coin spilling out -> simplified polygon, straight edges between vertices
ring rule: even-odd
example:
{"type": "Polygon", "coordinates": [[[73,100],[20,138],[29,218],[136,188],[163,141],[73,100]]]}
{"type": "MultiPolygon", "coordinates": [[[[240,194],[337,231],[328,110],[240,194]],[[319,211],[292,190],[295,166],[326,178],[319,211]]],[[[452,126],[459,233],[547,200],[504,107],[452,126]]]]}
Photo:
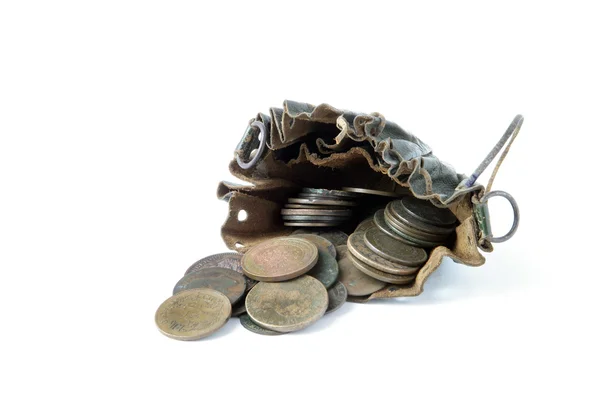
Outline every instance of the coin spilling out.
{"type": "Polygon", "coordinates": [[[213,268],[209,268],[185,275],[180,280],[174,287],[173,295],[186,290],[200,288],[209,288],[222,293],[230,300],[231,304],[235,304],[244,294],[246,290],[246,282],[243,275],[235,271],[224,268],[217,267],[213,268]]]}
{"type": "Polygon", "coordinates": [[[288,199],[288,203],[282,208],[281,213],[285,226],[301,226],[314,228],[340,225],[350,220],[353,215],[353,208],[357,206],[360,195],[355,193],[346,192],[342,190],[337,190],[313,188],[303,188],[296,196],[288,199]]]}
{"type": "MultiPolygon", "coordinates": [[[[212,255],[201,259],[190,266],[185,273],[186,275],[192,273],[197,272],[203,269],[218,267],[230,269],[243,274],[243,270],[241,262],[242,254],[230,252],[222,253],[212,255]]],[[[246,291],[248,291],[258,282],[246,276],[246,291]]]]}
{"type": "Polygon", "coordinates": [[[340,308],[346,301],[348,294],[347,290],[343,283],[337,281],[328,291],[328,306],[326,312],[326,314],[333,312],[340,308]]]}
{"type": "Polygon", "coordinates": [[[307,272],[317,263],[318,257],[318,251],[316,246],[306,239],[294,237],[281,237],[262,242],[249,249],[244,255],[242,259],[242,265],[245,274],[255,280],[267,282],[285,281],[299,276],[307,272]]]}
{"type": "Polygon", "coordinates": [[[210,335],[222,327],[229,320],[231,313],[231,303],[225,295],[213,289],[202,288],[200,289],[192,289],[181,292],[169,298],[160,305],[155,316],[155,321],[158,328],[163,334],[174,339],[183,340],[197,340],[210,335]]]}
{"type": "Polygon", "coordinates": [[[251,332],[263,335],[272,336],[281,335],[285,333],[279,332],[264,328],[254,322],[247,314],[240,315],[240,322],[243,327],[251,332]]]}
{"type": "Polygon", "coordinates": [[[324,315],[328,305],[328,294],[324,286],[315,278],[306,275],[295,279],[283,282],[260,282],[249,292],[246,298],[246,307],[248,315],[258,326],[280,332],[292,332],[305,328],[314,323],[324,315]]]}
{"type": "Polygon", "coordinates": [[[382,281],[375,279],[370,276],[365,274],[356,268],[350,258],[350,254],[345,246],[338,246],[339,262],[338,261],[340,272],[339,277],[339,281],[343,283],[347,290],[349,296],[365,296],[376,292],[384,288],[386,284],[382,281]]]}
{"type": "Polygon", "coordinates": [[[339,271],[338,263],[335,257],[330,254],[330,253],[319,248],[319,258],[316,264],[307,274],[315,278],[321,282],[327,289],[331,287],[336,281],[338,279],[339,271]]]}

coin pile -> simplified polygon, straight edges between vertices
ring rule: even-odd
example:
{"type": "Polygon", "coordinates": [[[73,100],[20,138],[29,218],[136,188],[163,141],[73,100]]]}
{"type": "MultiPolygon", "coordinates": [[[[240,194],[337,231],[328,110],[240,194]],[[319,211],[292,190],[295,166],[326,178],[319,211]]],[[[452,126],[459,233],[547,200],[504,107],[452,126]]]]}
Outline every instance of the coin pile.
{"type": "Polygon", "coordinates": [[[351,219],[353,212],[353,208],[358,205],[358,199],[361,195],[353,192],[342,190],[335,190],[311,188],[304,188],[294,197],[288,199],[288,203],[282,208],[281,213],[285,226],[310,227],[329,227],[339,225],[351,219]]]}

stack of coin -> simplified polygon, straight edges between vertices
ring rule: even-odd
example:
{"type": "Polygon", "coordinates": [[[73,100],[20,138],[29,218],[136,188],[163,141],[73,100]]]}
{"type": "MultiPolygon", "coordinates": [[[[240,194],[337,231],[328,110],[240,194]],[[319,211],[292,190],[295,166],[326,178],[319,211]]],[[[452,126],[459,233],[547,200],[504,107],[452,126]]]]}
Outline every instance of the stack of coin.
{"type": "Polygon", "coordinates": [[[404,197],[403,199],[390,202],[384,210],[380,210],[375,213],[374,222],[380,229],[390,236],[407,244],[425,248],[431,248],[448,243],[452,236],[456,222],[456,218],[452,212],[447,209],[435,207],[430,201],[419,200],[413,197],[404,197]]]}
{"type": "Polygon", "coordinates": [[[282,218],[285,226],[310,227],[326,227],[337,226],[351,219],[353,212],[353,208],[358,205],[358,198],[362,195],[342,190],[337,190],[310,188],[304,188],[294,197],[288,199],[288,202],[281,211],[282,218]]]}

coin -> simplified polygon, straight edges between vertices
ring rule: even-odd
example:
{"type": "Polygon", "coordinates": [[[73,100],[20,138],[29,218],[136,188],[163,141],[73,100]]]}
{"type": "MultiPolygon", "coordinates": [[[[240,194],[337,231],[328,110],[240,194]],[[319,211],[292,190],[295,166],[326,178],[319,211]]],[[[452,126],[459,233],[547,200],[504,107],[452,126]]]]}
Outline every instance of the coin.
{"type": "Polygon", "coordinates": [[[404,207],[402,201],[392,201],[387,205],[386,209],[395,220],[402,224],[406,224],[409,228],[413,228],[417,230],[417,235],[421,232],[434,236],[437,235],[448,235],[455,230],[451,227],[440,227],[427,222],[424,222],[420,219],[413,217],[404,207]]]}
{"type": "Polygon", "coordinates": [[[452,227],[456,222],[456,217],[449,209],[439,208],[434,205],[429,201],[417,199],[413,197],[405,197],[401,202],[405,210],[412,216],[424,222],[439,226],[443,226],[452,227]]]}
{"type": "Polygon", "coordinates": [[[330,288],[336,281],[338,277],[339,273],[339,269],[338,264],[335,257],[331,255],[328,251],[323,249],[319,247],[318,251],[319,253],[319,258],[316,264],[307,274],[314,277],[322,283],[326,288],[330,288]]]}
{"type": "Polygon", "coordinates": [[[337,310],[344,304],[347,298],[348,294],[347,290],[343,283],[337,281],[328,291],[328,306],[326,312],[326,314],[337,310]]]}
{"type": "MultiPolygon", "coordinates": [[[[185,273],[185,275],[196,272],[206,268],[220,267],[230,269],[243,274],[243,269],[241,264],[242,254],[231,252],[226,252],[212,255],[197,261],[189,267],[185,273]]],[[[258,282],[246,276],[246,291],[248,291],[258,282]]]]}
{"type": "Polygon", "coordinates": [[[234,304],[243,296],[246,290],[246,282],[243,275],[235,271],[229,269],[218,267],[204,269],[187,275],[180,279],[173,290],[173,295],[186,290],[200,288],[210,288],[220,292],[227,296],[231,303],[234,304]]]}
{"type": "Polygon", "coordinates": [[[348,209],[344,210],[330,209],[282,209],[281,215],[286,215],[293,216],[291,215],[312,216],[334,216],[347,217],[352,215],[352,211],[348,209]]]}
{"type": "Polygon", "coordinates": [[[374,223],[373,218],[369,218],[364,220],[356,227],[355,232],[358,232],[365,231],[375,226],[374,223]]]}
{"type": "Polygon", "coordinates": [[[207,288],[202,288],[183,291],[169,298],[160,305],[155,316],[155,322],[159,330],[165,335],[174,339],[183,340],[196,340],[208,336],[223,326],[230,319],[231,309],[231,303],[225,295],[215,290],[207,288]]]}
{"type": "Polygon", "coordinates": [[[362,188],[342,187],[343,190],[348,192],[365,194],[381,196],[390,197],[401,197],[405,195],[402,193],[398,193],[386,191],[375,190],[371,189],[362,188]]]}
{"type": "Polygon", "coordinates": [[[314,188],[303,188],[302,191],[304,193],[320,196],[330,196],[337,197],[356,198],[361,196],[357,193],[353,193],[341,190],[320,189],[314,188]]]}
{"type": "Polygon", "coordinates": [[[284,221],[284,226],[299,227],[332,227],[340,225],[343,221],[329,222],[310,222],[306,221],[302,222],[296,222],[284,221]]]}
{"type": "Polygon", "coordinates": [[[332,200],[318,199],[296,198],[289,198],[287,202],[294,204],[320,205],[343,206],[356,206],[358,203],[350,201],[342,200],[332,200]]]}
{"type": "Polygon", "coordinates": [[[418,271],[418,267],[408,266],[393,262],[378,255],[366,245],[364,232],[356,232],[349,236],[348,245],[348,252],[362,262],[367,264],[371,267],[386,273],[397,275],[413,275],[418,271]]]}
{"type": "Polygon", "coordinates": [[[421,239],[409,234],[403,229],[402,225],[397,223],[389,213],[387,207],[384,212],[385,221],[388,227],[398,236],[402,237],[402,241],[408,244],[418,247],[429,248],[436,247],[443,244],[443,241],[435,242],[421,239]]]}
{"type": "Polygon", "coordinates": [[[424,231],[418,228],[409,221],[403,219],[396,214],[389,206],[383,211],[388,213],[388,218],[392,220],[392,227],[395,227],[399,229],[404,233],[412,237],[427,241],[434,242],[444,242],[451,232],[449,229],[446,233],[431,233],[431,231],[424,231]]]}
{"type": "Polygon", "coordinates": [[[411,246],[396,240],[387,235],[376,227],[366,230],[364,236],[366,245],[377,254],[393,262],[396,262],[406,266],[411,266],[415,267],[423,265],[427,259],[427,253],[422,248],[411,246]]]}
{"type": "Polygon", "coordinates": [[[415,278],[416,274],[410,275],[396,275],[383,272],[368,265],[364,263],[353,255],[355,254],[349,251],[349,259],[353,262],[354,266],[362,272],[380,281],[395,284],[407,284],[413,282],[415,278]]]}
{"type": "Polygon", "coordinates": [[[342,222],[347,220],[347,217],[332,216],[314,215],[307,215],[309,216],[301,215],[282,215],[282,219],[285,221],[300,221],[323,222],[342,222]]]}
{"type": "Polygon", "coordinates": [[[315,278],[306,275],[286,282],[259,282],[248,294],[246,300],[247,313],[254,322],[262,327],[280,332],[290,332],[302,329],[312,324],[322,317],[328,307],[328,297],[326,288],[315,278]]]}
{"type": "Polygon", "coordinates": [[[321,231],[317,233],[320,236],[326,239],[330,242],[335,246],[342,245],[346,245],[347,239],[348,241],[348,236],[345,232],[338,230],[331,230],[327,231],[321,231]]]}
{"type": "Polygon", "coordinates": [[[356,268],[350,258],[349,252],[341,246],[336,247],[340,256],[338,264],[340,270],[339,281],[343,283],[347,290],[349,296],[366,296],[378,291],[385,287],[385,283],[365,274],[356,268]]]}
{"type": "Polygon", "coordinates": [[[243,327],[251,332],[263,335],[272,336],[281,335],[285,333],[275,331],[261,327],[261,326],[256,324],[247,314],[240,315],[240,322],[243,327]]]}
{"type": "Polygon", "coordinates": [[[313,234],[299,234],[290,237],[302,238],[309,241],[314,244],[319,248],[331,254],[335,258],[337,253],[334,245],[324,237],[313,234]]]}
{"type": "Polygon", "coordinates": [[[342,206],[322,205],[298,204],[286,203],[283,209],[294,209],[317,210],[351,210],[350,208],[342,206]]]}
{"type": "Polygon", "coordinates": [[[241,315],[246,313],[245,302],[246,301],[239,301],[237,305],[236,303],[236,306],[232,308],[231,316],[234,317],[238,317],[241,315]]]}
{"type": "Polygon", "coordinates": [[[377,227],[383,232],[389,236],[393,238],[409,245],[415,246],[419,247],[419,244],[413,242],[399,235],[390,227],[385,218],[385,213],[383,209],[376,211],[374,218],[374,222],[377,227]]]}
{"type": "Polygon", "coordinates": [[[250,248],[244,255],[242,259],[242,264],[245,274],[258,281],[266,281],[270,282],[287,280],[302,275],[312,268],[316,263],[318,259],[318,254],[317,247],[308,240],[297,237],[280,237],[273,239],[264,241],[250,248]]]}

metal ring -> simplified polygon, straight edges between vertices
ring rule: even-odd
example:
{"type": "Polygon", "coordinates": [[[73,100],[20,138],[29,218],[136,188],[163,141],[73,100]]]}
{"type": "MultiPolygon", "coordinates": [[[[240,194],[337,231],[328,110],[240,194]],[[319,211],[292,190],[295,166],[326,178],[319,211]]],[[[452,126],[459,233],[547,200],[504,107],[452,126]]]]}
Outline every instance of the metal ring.
{"type": "Polygon", "coordinates": [[[480,199],[480,203],[487,203],[488,200],[493,197],[503,197],[507,199],[511,205],[513,210],[514,218],[512,226],[508,233],[506,235],[499,237],[488,236],[486,239],[490,241],[490,242],[497,243],[506,241],[512,237],[515,233],[518,227],[520,219],[520,214],[518,206],[515,200],[511,195],[506,192],[497,190],[498,191],[493,191],[486,194],[480,199]]]}
{"type": "Polygon", "coordinates": [[[248,127],[257,127],[259,130],[259,139],[260,143],[256,153],[248,162],[244,162],[241,158],[239,154],[236,155],[236,160],[239,166],[243,169],[247,169],[251,168],[256,165],[263,152],[266,145],[266,130],[265,126],[262,122],[258,121],[253,121],[248,127]]]}

